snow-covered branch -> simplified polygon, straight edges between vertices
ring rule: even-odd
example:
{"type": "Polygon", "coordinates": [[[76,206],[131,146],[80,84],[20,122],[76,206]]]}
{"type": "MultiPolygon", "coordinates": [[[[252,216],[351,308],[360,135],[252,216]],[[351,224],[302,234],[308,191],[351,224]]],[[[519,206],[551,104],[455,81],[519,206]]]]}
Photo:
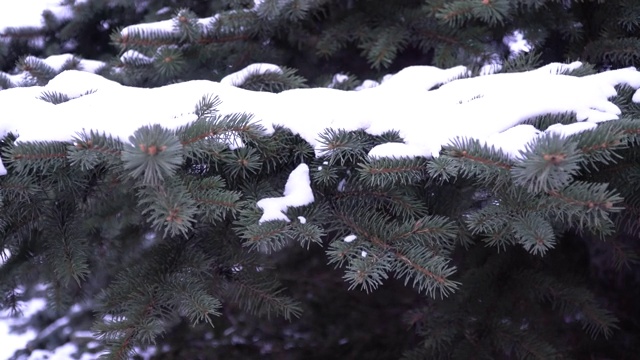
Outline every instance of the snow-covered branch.
{"type": "MultiPolygon", "coordinates": [[[[640,89],[640,73],[633,67],[580,77],[559,74],[577,67],[581,64],[552,64],[533,71],[466,78],[468,71],[464,66],[444,69],[428,66],[409,67],[390,77],[379,86],[359,91],[344,91],[326,88],[298,89],[285,91],[277,94],[244,90],[234,86],[247,70],[231,75],[233,82],[190,81],[152,89],[127,87],[88,72],[66,71],[57,76],[45,86],[8,89],[0,92],[4,118],[0,126],[0,136],[12,131],[19,136],[18,141],[71,141],[74,135],[84,130],[97,130],[125,140],[141,126],[156,123],[168,128],[176,128],[195,120],[194,108],[199,99],[208,94],[217,96],[223,101],[218,109],[222,114],[249,113],[271,133],[276,125],[284,126],[299,134],[319,151],[318,135],[327,128],[351,130],[361,129],[373,135],[396,129],[404,139],[404,144],[382,144],[372,150],[370,155],[379,157],[418,156],[437,156],[442,146],[457,136],[473,137],[502,149],[512,157],[539,133],[527,125],[520,125],[524,120],[538,115],[573,112],[579,121],[594,123],[617,119],[621,110],[608,99],[616,94],[615,85],[624,84],[640,89]],[[63,93],[72,100],[55,105],[39,98],[46,92],[63,93]]],[[[586,130],[592,127],[578,124],[558,125],[548,130],[564,135],[586,130]]],[[[640,103],[640,91],[636,91],[633,100],[640,103]]],[[[271,72],[276,66],[263,66],[271,72]]]]}

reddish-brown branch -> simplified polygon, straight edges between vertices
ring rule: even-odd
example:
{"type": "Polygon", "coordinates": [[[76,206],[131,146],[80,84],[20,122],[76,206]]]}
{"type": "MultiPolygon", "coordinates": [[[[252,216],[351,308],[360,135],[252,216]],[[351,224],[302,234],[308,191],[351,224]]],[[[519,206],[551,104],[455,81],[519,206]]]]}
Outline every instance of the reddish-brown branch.
{"type": "Polygon", "coordinates": [[[410,166],[408,167],[403,167],[385,168],[381,169],[371,168],[368,169],[370,174],[380,174],[393,173],[411,171],[423,171],[427,168],[423,166],[410,166]]]}
{"type": "Polygon", "coordinates": [[[608,210],[612,208],[613,204],[609,201],[602,203],[591,201],[582,201],[573,199],[565,196],[554,190],[552,190],[547,192],[550,196],[555,197],[561,200],[570,204],[582,206],[587,207],[591,209],[596,207],[600,208],[604,210],[608,210]]]}
{"type": "Polygon", "coordinates": [[[246,126],[229,128],[221,131],[209,131],[204,133],[197,136],[181,142],[183,146],[189,145],[201,140],[205,139],[209,137],[217,136],[226,133],[234,133],[232,132],[241,133],[246,132],[250,130],[250,128],[247,124],[246,126]]]}
{"type": "Polygon", "coordinates": [[[459,153],[460,157],[464,158],[490,166],[495,166],[500,167],[507,170],[510,170],[512,166],[510,165],[480,157],[471,155],[465,150],[459,153]]]}
{"type": "Polygon", "coordinates": [[[254,236],[249,239],[250,241],[255,242],[260,240],[266,237],[270,237],[275,235],[285,230],[283,229],[285,228],[279,228],[265,234],[261,234],[260,236],[254,236]]]}
{"type": "Polygon", "coordinates": [[[440,284],[444,284],[447,280],[442,276],[438,275],[421,266],[414,263],[407,257],[388,244],[384,243],[384,241],[373,235],[369,233],[364,229],[356,224],[347,217],[342,214],[337,215],[349,226],[355,229],[360,233],[365,235],[365,237],[375,245],[381,248],[394,254],[396,258],[413,268],[427,277],[432,279],[440,284]]]}
{"type": "Polygon", "coordinates": [[[52,154],[17,154],[13,156],[14,161],[15,160],[30,160],[47,159],[62,158],[62,159],[66,158],[67,154],[65,153],[54,153],[52,154]]]}

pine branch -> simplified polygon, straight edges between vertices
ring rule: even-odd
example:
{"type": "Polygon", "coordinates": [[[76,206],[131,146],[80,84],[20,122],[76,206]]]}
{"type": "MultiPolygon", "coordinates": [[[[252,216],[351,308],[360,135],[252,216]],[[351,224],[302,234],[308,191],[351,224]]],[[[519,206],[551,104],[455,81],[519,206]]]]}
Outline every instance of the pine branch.
{"type": "Polygon", "coordinates": [[[66,152],[67,144],[62,142],[30,142],[28,143],[22,143],[18,146],[14,146],[6,150],[6,156],[9,162],[11,169],[19,175],[34,172],[42,174],[53,173],[58,169],[66,165],[66,152]]]}
{"type": "Polygon", "coordinates": [[[90,171],[98,167],[101,163],[106,162],[109,166],[121,165],[121,155],[124,149],[124,144],[118,139],[114,138],[110,135],[102,134],[95,132],[92,129],[88,134],[85,132],[79,134],[74,139],[74,145],[68,147],[68,159],[71,166],[79,166],[82,171],[90,171]]]}
{"type": "Polygon", "coordinates": [[[573,315],[582,322],[584,330],[593,338],[602,335],[606,338],[611,337],[615,329],[618,329],[618,320],[607,310],[600,307],[590,292],[585,289],[566,285],[568,282],[561,282],[551,277],[545,276],[541,276],[530,271],[526,271],[522,273],[522,278],[532,285],[531,291],[541,300],[552,302],[559,311],[566,315],[573,315]]]}
{"type": "Polygon", "coordinates": [[[533,255],[543,255],[549,250],[555,247],[556,241],[554,230],[549,222],[541,216],[535,213],[531,213],[523,216],[517,216],[510,225],[514,230],[515,236],[523,247],[533,255]]]}
{"type": "Polygon", "coordinates": [[[432,177],[446,181],[452,178],[459,176],[477,181],[479,186],[491,188],[495,190],[505,186],[512,181],[509,173],[512,169],[513,163],[500,149],[488,148],[486,144],[482,145],[477,139],[458,138],[454,138],[450,145],[443,146],[443,156],[432,160],[429,165],[429,172],[432,177]]]}
{"type": "Polygon", "coordinates": [[[223,288],[225,299],[239,306],[249,313],[270,318],[272,315],[281,316],[290,321],[293,317],[300,317],[302,310],[299,303],[287,296],[283,295],[284,289],[279,286],[278,282],[268,277],[262,276],[258,273],[253,273],[252,276],[246,276],[239,274],[230,282],[226,282],[223,288]]]}
{"type": "Polygon", "coordinates": [[[579,152],[575,143],[564,139],[556,135],[539,136],[534,142],[527,144],[526,149],[522,154],[522,160],[517,162],[511,170],[514,183],[524,187],[529,191],[533,193],[546,192],[551,192],[566,186],[572,181],[574,176],[578,173],[584,155],[579,152]]]}
{"type": "Polygon", "coordinates": [[[449,267],[446,259],[439,256],[435,256],[429,251],[425,251],[424,247],[418,249],[399,246],[397,247],[393,244],[389,244],[385,238],[380,236],[384,232],[380,227],[389,222],[376,219],[367,219],[369,226],[363,226],[351,216],[344,213],[336,213],[339,219],[379,250],[383,251],[382,255],[377,255],[376,259],[389,259],[385,261],[375,262],[373,277],[369,279],[369,274],[363,272],[361,260],[355,261],[355,265],[349,263],[356,275],[353,279],[365,283],[369,287],[374,286],[382,279],[380,274],[388,269],[395,272],[397,277],[404,277],[406,285],[413,277],[413,286],[420,292],[425,292],[434,298],[436,290],[443,296],[447,296],[458,287],[458,283],[447,278],[455,272],[455,267],[449,267]],[[369,229],[380,229],[380,234],[376,234],[369,229]],[[377,225],[372,228],[373,223],[377,225]]]}
{"type": "Polygon", "coordinates": [[[605,235],[613,231],[613,224],[608,213],[618,212],[623,209],[618,205],[623,199],[613,190],[608,190],[607,184],[593,184],[582,182],[575,182],[560,191],[551,191],[544,206],[548,207],[550,215],[555,216],[560,220],[566,224],[577,227],[580,231],[587,230],[605,235]]]}
{"type": "Polygon", "coordinates": [[[358,169],[360,181],[371,184],[371,186],[404,186],[417,183],[424,179],[426,175],[427,166],[427,162],[426,158],[417,157],[413,158],[390,159],[386,158],[376,159],[369,158],[363,163],[358,164],[358,169]]]}
{"type": "Polygon", "coordinates": [[[247,75],[243,83],[238,85],[241,88],[253,91],[264,91],[276,93],[291,89],[304,88],[308,87],[306,84],[306,79],[301,76],[297,75],[297,70],[286,67],[281,67],[281,72],[276,72],[272,71],[263,73],[259,72],[247,75]]]}
{"type": "Polygon", "coordinates": [[[173,237],[178,235],[187,236],[188,232],[192,230],[195,222],[195,217],[198,212],[197,205],[192,196],[184,185],[177,183],[175,184],[166,184],[166,186],[161,186],[153,187],[149,186],[141,189],[138,195],[140,199],[139,203],[143,209],[141,215],[148,215],[148,220],[156,230],[164,229],[164,237],[168,234],[173,237]]]}
{"type": "Polygon", "coordinates": [[[418,194],[413,194],[407,189],[400,190],[393,186],[389,187],[385,186],[380,188],[370,189],[366,187],[360,187],[347,183],[342,191],[337,192],[331,196],[333,201],[339,202],[341,206],[348,207],[357,207],[363,201],[367,201],[372,208],[384,208],[392,214],[404,218],[417,218],[425,215],[429,211],[424,203],[418,199],[418,194]]]}
{"type": "Polygon", "coordinates": [[[143,127],[135,131],[133,136],[129,138],[130,144],[126,145],[122,155],[125,170],[129,171],[129,176],[135,179],[139,179],[143,184],[154,185],[161,183],[166,178],[170,178],[176,171],[183,161],[182,156],[182,146],[173,132],[163,128],[159,125],[143,127]]]}

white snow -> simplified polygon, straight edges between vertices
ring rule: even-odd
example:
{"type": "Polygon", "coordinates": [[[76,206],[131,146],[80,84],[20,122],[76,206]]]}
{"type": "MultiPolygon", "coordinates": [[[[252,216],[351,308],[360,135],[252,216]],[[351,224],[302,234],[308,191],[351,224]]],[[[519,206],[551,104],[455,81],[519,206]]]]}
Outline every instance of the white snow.
{"type": "MultiPolygon", "coordinates": [[[[472,137],[500,149],[515,159],[526,144],[540,134],[533,126],[520,125],[524,120],[539,115],[574,112],[579,120],[594,123],[617,119],[621,110],[608,99],[616,94],[615,85],[624,84],[640,89],[640,72],[631,67],[582,77],[561,75],[581,64],[552,64],[529,72],[487,75],[471,78],[461,78],[469,73],[465,67],[443,69],[427,66],[413,66],[387,77],[380,85],[358,91],[344,91],[326,88],[298,89],[285,91],[278,94],[248,91],[231,85],[241,83],[247,74],[258,71],[280,71],[276,65],[256,64],[229,76],[220,83],[208,81],[191,81],[150,89],[127,87],[88,72],[66,71],[58,75],[45,86],[7,89],[0,92],[0,102],[3,106],[4,121],[0,125],[0,136],[10,131],[19,135],[18,141],[70,140],[79,131],[92,129],[105,132],[126,141],[140,126],[158,123],[170,129],[195,121],[194,107],[204,94],[217,95],[223,102],[218,108],[221,114],[248,113],[271,134],[275,125],[282,125],[299,134],[315,148],[317,155],[327,155],[317,138],[325,129],[364,130],[373,135],[378,135],[390,130],[397,130],[404,141],[381,144],[370,150],[371,158],[436,157],[442,147],[458,136],[472,137]],[[67,94],[72,100],[55,106],[38,98],[45,90],[67,94]]],[[[267,214],[261,221],[268,219],[288,220],[283,212],[294,198],[285,195],[278,203],[262,202],[267,214]]],[[[555,126],[547,130],[566,135],[591,129],[593,125],[572,125],[568,127],[555,126]]],[[[53,64],[62,62],[63,57],[49,59],[53,64]]],[[[6,172],[0,161],[0,175],[6,172]]],[[[308,169],[305,164],[306,178],[308,182],[308,169]]],[[[637,91],[634,99],[640,98],[637,91]]]]}
{"type": "Polygon", "coordinates": [[[354,89],[357,91],[363,90],[366,89],[373,88],[380,85],[377,81],[372,80],[368,79],[368,80],[363,81],[363,83],[354,89]]]}
{"type": "MultiPolygon", "coordinates": [[[[179,24],[177,16],[170,19],[153,22],[136,24],[127,26],[120,31],[121,36],[125,37],[146,32],[153,32],[168,35],[179,35],[179,24]]],[[[205,33],[213,29],[220,18],[220,14],[215,14],[214,16],[194,19],[196,25],[205,33]]],[[[256,10],[257,6],[252,9],[236,10],[229,11],[226,13],[237,13],[241,12],[245,13],[256,10]]],[[[220,31],[224,30],[224,28],[216,30],[220,31]]]]}
{"type": "Polygon", "coordinates": [[[132,63],[149,64],[153,62],[153,58],[147,56],[137,51],[133,50],[128,50],[120,56],[120,61],[126,64],[127,63],[132,63]]]}
{"type": "Polygon", "coordinates": [[[523,52],[527,52],[532,51],[533,47],[524,37],[524,36],[520,30],[516,30],[503,38],[503,43],[509,47],[511,52],[511,56],[514,56],[518,54],[523,52]]]}
{"type": "Polygon", "coordinates": [[[376,146],[369,151],[368,155],[372,158],[392,158],[397,159],[401,158],[422,156],[424,152],[422,147],[417,146],[413,146],[403,143],[390,142],[376,146]]]}
{"type": "MultiPolygon", "coordinates": [[[[43,59],[32,56],[27,56],[26,61],[35,61],[33,62],[41,61],[45,64],[51,67],[54,71],[59,72],[67,61],[73,60],[74,55],[64,53],[66,54],[53,55],[43,59]]],[[[79,70],[95,73],[101,68],[107,65],[103,62],[100,61],[75,58],[80,61],[78,66],[79,70]]],[[[0,73],[8,77],[13,86],[21,86],[29,81],[29,73],[24,71],[14,74],[8,74],[1,72],[0,73]]]]}
{"type": "Polygon", "coordinates": [[[305,217],[301,216],[298,216],[298,219],[301,224],[306,224],[307,221],[305,217]]]}
{"type": "Polygon", "coordinates": [[[170,7],[164,7],[156,11],[156,15],[162,15],[171,12],[172,8],[170,7]]]}
{"type": "MultiPolygon", "coordinates": [[[[128,26],[122,29],[120,33],[124,38],[130,35],[153,31],[157,33],[163,33],[168,34],[173,33],[177,34],[176,19],[171,19],[154,22],[137,24],[128,26]]],[[[205,29],[215,23],[217,16],[197,19],[197,25],[205,29]]]]}
{"type": "Polygon", "coordinates": [[[29,321],[32,316],[46,307],[46,300],[39,298],[23,302],[20,308],[23,314],[19,317],[10,317],[9,311],[0,311],[0,359],[7,359],[11,357],[16,350],[24,348],[28,342],[34,339],[39,334],[34,330],[30,329],[23,333],[12,333],[10,330],[11,326],[23,324],[29,321]]]}
{"type": "MultiPolygon", "coordinates": [[[[66,61],[67,61],[75,57],[71,54],[61,54],[59,55],[53,55],[43,60],[46,63],[51,66],[57,71],[59,71],[66,61]]],[[[86,71],[91,73],[95,73],[107,64],[103,63],[105,62],[95,60],[85,59],[80,59],[79,64],[79,70],[86,71]]]]}
{"type": "Polygon", "coordinates": [[[291,172],[285,185],[284,196],[280,197],[262,199],[257,202],[257,206],[265,211],[259,221],[261,223],[266,221],[281,220],[290,222],[290,219],[284,214],[289,207],[298,207],[310,204],[315,200],[310,186],[309,169],[305,163],[299,165],[291,172]]]}
{"type": "Polygon", "coordinates": [[[45,9],[51,11],[56,18],[60,20],[70,19],[73,15],[72,10],[70,5],[61,5],[62,0],[27,0],[17,1],[3,0],[0,9],[0,35],[4,34],[7,28],[27,27],[38,28],[42,28],[44,24],[42,14],[45,9]]]}
{"type": "Polygon", "coordinates": [[[349,243],[355,241],[357,238],[357,236],[353,234],[351,234],[347,236],[342,240],[345,242],[349,243]]]}
{"type": "MultiPolygon", "coordinates": [[[[218,109],[222,114],[249,113],[271,134],[275,125],[282,125],[299,134],[315,148],[317,156],[325,154],[318,141],[318,135],[326,129],[363,130],[376,136],[390,130],[398,130],[405,143],[387,143],[376,146],[369,153],[370,158],[435,157],[443,146],[456,136],[472,137],[503,151],[516,161],[525,144],[545,134],[553,133],[564,137],[596,128],[598,122],[616,120],[621,111],[608,99],[616,94],[615,85],[626,84],[636,89],[640,88],[640,73],[634,68],[621,69],[578,78],[561,75],[581,66],[579,62],[568,64],[551,64],[529,72],[512,74],[494,74],[500,67],[499,63],[485,64],[480,77],[465,79],[470,70],[462,66],[446,69],[424,66],[414,66],[384,77],[382,81],[366,80],[354,92],[323,88],[291,90],[276,94],[238,89],[250,74],[282,71],[278,65],[254,64],[217,82],[193,81],[151,89],[127,87],[93,74],[105,63],[82,59],[81,68],[87,72],[64,71],[44,86],[14,88],[0,91],[0,100],[3,116],[0,126],[0,137],[10,131],[19,135],[19,141],[70,141],[77,132],[91,129],[106,132],[125,141],[141,126],[158,123],[168,128],[175,128],[195,120],[194,109],[196,103],[206,94],[218,95],[223,102],[218,109]],[[574,112],[580,122],[567,125],[555,124],[542,132],[521,122],[536,115],[574,112]],[[73,99],[57,106],[38,98],[44,91],[56,91],[73,99]]],[[[314,201],[307,164],[300,164],[289,176],[282,197],[260,199],[257,204],[264,212],[259,222],[276,220],[291,221],[285,214],[288,208],[308,205],[314,201]]],[[[59,20],[72,17],[72,7],[59,0],[4,1],[0,13],[0,36],[10,27],[43,27],[42,10],[49,9],[59,20]]],[[[7,358],[38,335],[33,329],[21,334],[10,334],[9,325],[23,322],[46,305],[43,299],[35,299],[24,303],[25,318],[6,318],[6,311],[0,314],[0,359],[7,358]]],[[[158,22],[128,26],[121,31],[122,36],[146,30],[176,33],[175,18],[158,22]]],[[[35,350],[28,359],[68,359],[76,348],[69,343],[53,351],[35,350]]],[[[531,50],[532,46],[518,30],[503,39],[513,55],[531,50]]],[[[63,54],[43,59],[45,63],[57,70],[73,55],[63,54]]],[[[153,61],[149,57],[132,50],[122,55],[121,61],[153,61]]],[[[217,16],[197,20],[197,24],[206,30],[216,22],[217,16]]],[[[7,76],[16,86],[28,78],[26,72],[7,76]]],[[[336,74],[334,83],[345,81],[346,75],[336,74]]],[[[640,104],[640,89],[634,93],[632,100],[640,104]]],[[[348,243],[358,239],[352,234],[342,239],[348,243]]],[[[253,12],[262,4],[262,0],[254,0],[253,12]]],[[[0,176],[7,172],[0,158],[0,176]]],[[[343,178],[337,188],[343,192],[346,183],[343,178]]],[[[44,44],[42,37],[32,41],[44,44]]],[[[361,250],[361,257],[367,257],[367,251],[361,250]]],[[[299,216],[300,223],[306,223],[306,218],[299,216]]],[[[91,354],[81,358],[88,360],[91,354]]]]}
{"type": "MultiPolygon", "coordinates": [[[[288,90],[278,94],[248,91],[237,88],[248,74],[282,70],[273,64],[255,64],[224,78],[221,82],[193,81],[151,89],[126,87],[93,74],[67,71],[59,75],[44,87],[18,88],[0,91],[0,99],[7,120],[0,124],[0,135],[12,130],[20,135],[19,141],[58,140],[68,141],[78,131],[91,129],[103,131],[125,140],[140,126],[157,122],[172,129],[196,119],[193,113],[194,104],[205,94],[216,94],[223,102],[219,109],[223,113],[250,112],[270,133],[275,125],[282,125],[299,134],[315,147],[318,155],[323,155],[317,136],[327,128],[362,129],[372,134],[380,134],[389,130],[398,130],[405,142],[382,144],[372,149],[369,155],[374,158],[389,157],[438,156],[441,146],[456,136],[469,136],[491,144],[514,156],[518,143],[525,144],[536,133],[518,128],[509,133],[498,135],[530,117],[552,113],[575,112],[580,121],[599,122],[617,119],[620,110],[607,99],[616,93],[614,86],[625,83],[635,88],[640,87],[640,73],[633,68],[623,69],[582,77],[573,77],[558,75],[582,65],[577,62],[569,64],[552,64],[529,72],[510,74],[493,74],[471,78],[460,78],[468,75],[468,70],[462,66],[446,69],[424,66],[409,67],[392,76],[386,76],[378,86],[357,91],[346,91],[324,88],[288,90]],[[44,91],[62,92],[74,100],[54,106],[36,98],[44,91]],[[513,131],[517,131],[525,138],[513,139],[513,131]],[[430,90],[436,85],[443,85],[436,90],[430,90]],[[96,93],[79,97],[89,91],[96,93]]],[[[44,59],[54,67],[59,67],[70,54],[44,59]]],[[[125,53],[122,60],[142,56],[135,53],[125,53]]],[[[633,100],[640,99],[637,91],[633,100]]],[[[0,174],[4,169],[0,164],[0,174]]]]}
{"type": "Polygon", "coordinates": [[[349,79],[348,75],[342,74],[343,73],[339,73],[334,75],[331,82],[328,86],[330,88],[334,88],[341,83],[346,81],[349,79]]]}
{"type": "Polygon", "coordinates": [[[225,76],[220,82],[221,84],[238,87],[245,83],[248,77],[255,75],[263,74],[271,72],[281,74],[282,72],[280,67],[272,64],[262,63],[256,63],[250,65],[239,71],[229,75],[225,76]]]}
{"type": "Polygon", "coordinates": [[[4,264],[6,261],[11,255],[11,253],[9,249],[4,249],[0,251],[0,266],[4,264]]]}
{"type": "Polygon", "coordinates": [[[584,131],[590,130],[598,126],[597,124],[592,122],[579,122],[575,123],[566,125],[560,124],[555,124],[548,127],[545,133],[551,133],[559,135],[563,137],[567,137],[584,131]]]}

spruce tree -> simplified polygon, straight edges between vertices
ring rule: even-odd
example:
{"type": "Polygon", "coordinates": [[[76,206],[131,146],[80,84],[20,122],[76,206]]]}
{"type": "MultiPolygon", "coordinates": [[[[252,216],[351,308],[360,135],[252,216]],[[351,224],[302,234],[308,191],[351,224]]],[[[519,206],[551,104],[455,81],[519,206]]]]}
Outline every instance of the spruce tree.
{"type": "MultiPolygon", "coordinates": [[[[640,106],[632,101],[633,89],[621,85],[613,102],[622,110],[621,119],[567,138],[547,136],[529,147],[519,162],[470,138],[454,139],[437,158],[375,159],[366,155],[377,144],[402,140],[396,131],[378,135],[329,129],[321,136],[326,155],[317,156],[308,142],[284,127],[267,136],[248,114],[219,115],[216,97],[204,97],[196,106],[197,121],[174,131],[158,124],[141,128],[126,142],[88,129],[73,142],[24,143],[10,133],[0,142],[0,152],[10,174],[0,177],[0,231],[5,260],[0,268],[1,306],[18,311],[23,300],[45,295],[49,308],[31,323],[43,329],[65,314],[74,328],[90,329],[101,343],[84,342],[81,352],[107,351],[106,358],[127,359],[142,347],[156,345],[158,358],[256,358],[262,355],[285,358],[450,359],[630,358],[638,350],[637,261],[640,204],[637,150],[640,106]],[[290,174],[300,170],[299,163],[307,163],[315,202],[287,210],[288,221],[261,221],[260,199],[280,196],[290,174]],[[242,147],[227,146],[232,135],[242,142],[242,147]]],[[[253,63],[276,63],[283,72],[255,73],[239,86],[250,90],[275,92],[308,86],[352,89],[412,64],[478,68],[487,61],[500,60],[503,72],[525,71],[551,61],[580,60],[591,62],[568,75],[583,76],[607,69],[640,65],[640,4],[634,1],[459,1],[303,0],[146,2],[90,0],[69,2],[75,17],[61,21],[47,13],[44,29],[6,29],[0,46],[0,88],[45,84],[62,70],[83,68],[81,58],[105,61],[96,73],[126,85],[151,87],[197,79],[218,80],[253,63]],[[512,58],[502,40],[517,29],[533,44],[533,53],[512,58]],[[76,55],[55,69],[43,59],[67,51],[76,55]],[[166,20],[166,31],[151,30],[137,24],[166,20]],[[31,36],[44,36],[45,47],[34,46],[31,36]],[[19,84],[12,75],[21,70],[28,74],[19,84]],[[347,76],[335,82],[337,72],[347,76]]],[[[577,121],[575,114],[540,116],[526,120],[540,130],[577,121]]],[[[70,340],[61,326],[25,350],[59,346],[70,340]]],[[[55,104],[70,100],[61,94],[46,94],[46,100],[55,104]]]]}

